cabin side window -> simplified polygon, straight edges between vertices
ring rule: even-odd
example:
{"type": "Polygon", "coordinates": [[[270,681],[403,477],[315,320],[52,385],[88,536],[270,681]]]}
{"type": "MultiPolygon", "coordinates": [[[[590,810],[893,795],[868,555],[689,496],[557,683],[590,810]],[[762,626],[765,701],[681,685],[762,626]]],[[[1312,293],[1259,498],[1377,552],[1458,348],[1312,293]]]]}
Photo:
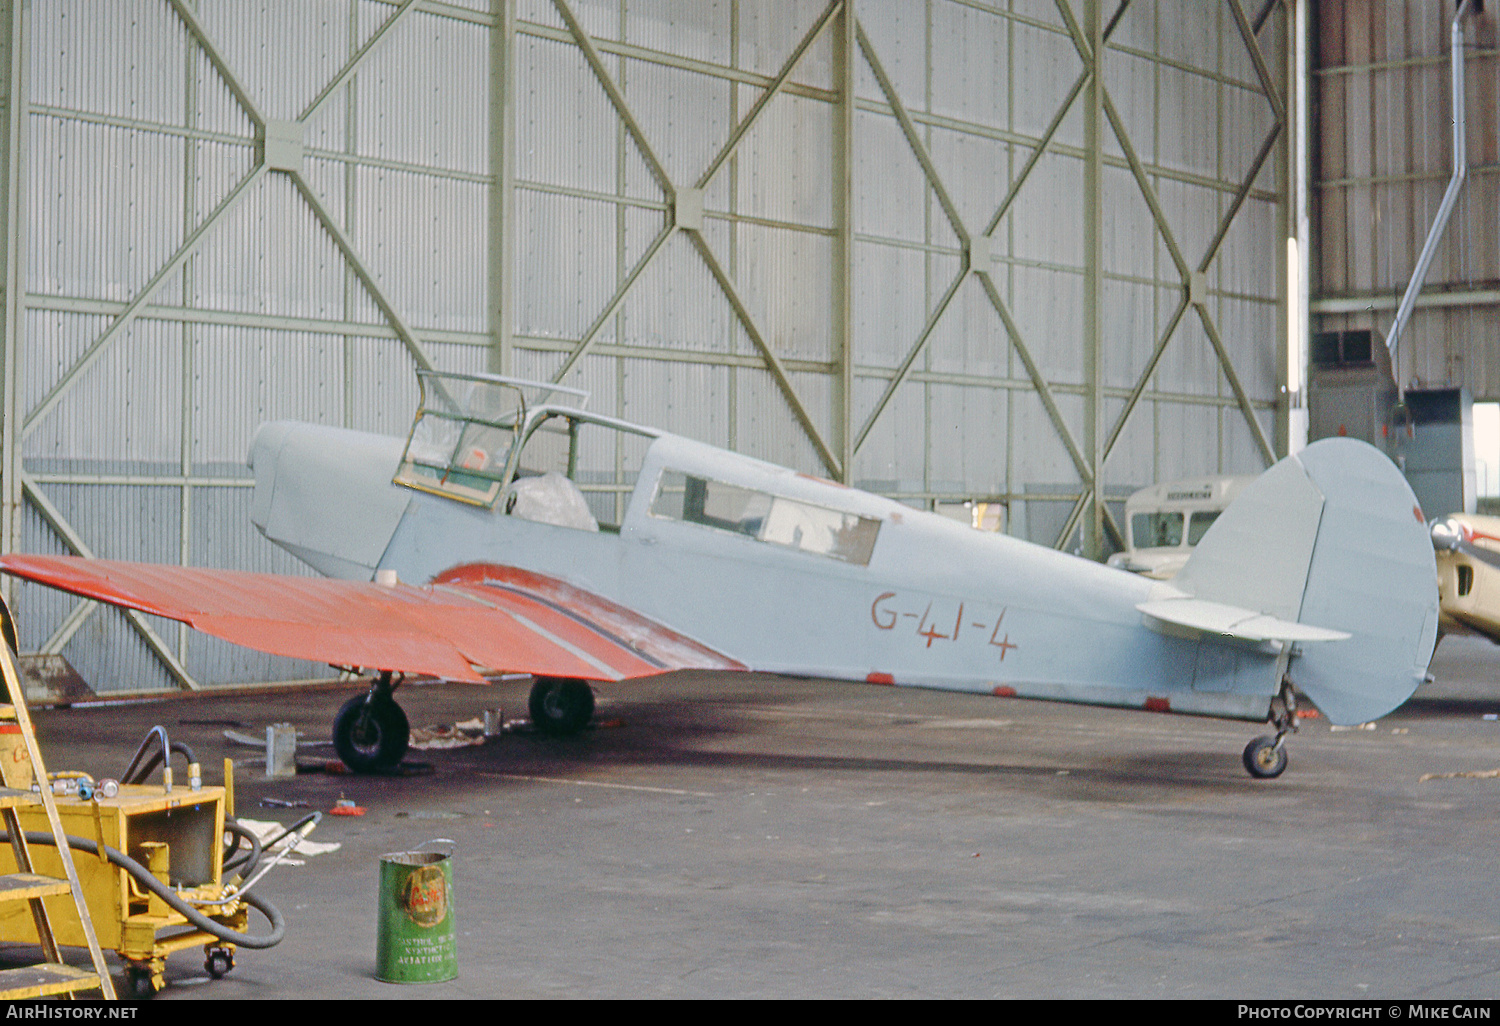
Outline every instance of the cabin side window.
{"type": "Polygon", "coordinates": [[[533,425],[518,454],[515,476],[500,504],[505,513],[562,526],[618,533],[634,485],[652,436],[611,424],[600,423],[562,411],[545,416],[533,425]]]}
{"type": "Polygon", "coordinates": [[[773,544],[860,565],[868,565],[880,525],[879,520],[783,497],[669,469],[662,473],[650,511],[653,516],[705,526],[773,544]]]}

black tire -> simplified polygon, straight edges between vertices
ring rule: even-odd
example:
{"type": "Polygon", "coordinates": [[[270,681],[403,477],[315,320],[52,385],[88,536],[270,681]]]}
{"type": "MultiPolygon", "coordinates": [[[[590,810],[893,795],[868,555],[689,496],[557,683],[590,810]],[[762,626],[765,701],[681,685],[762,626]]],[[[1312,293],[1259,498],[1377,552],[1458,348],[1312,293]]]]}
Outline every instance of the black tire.
{"type": "Polygon", "coordinates": [[[530,694],[528,703],[533,727],[542,733],[555,737],[571,736],[578,733],[592,720],[595,709],[595,698],[592,688],[583,680],[541,677],[536,679],[530,694]]]}
{"type": "Polygon", "coordinates": [[[128,998],[139,1000],[147,1000],[153,998],[157,992],[150,968],[140,968],[132,966],[126,969],[125,976],[125,991],[128,998]]]}
{"type": "Polygon", "coordinates": [[[221,979],[234,968],[235,963],[232,953],[226,949],[216,948],[209,952],[205,960],[205,969],[213,979],[221,979]]]}
{"type": "Polygon", "coordinates": [[[342,706],[334,720],[333,741],[338,755],[350,771],[357,773],[384,773],[399,765],[409,746],[410,730],[407,718],[400,706],[388,697],[377,697],[367,702],[367,696],[361,695],[351,699],[342,706]]]}
{"type": "Polygon", "coordinates": [[[1245,767],[1252,777],[1267,779],[1279,777],[1287,766],[1288,757],[1284,746],[1279,748],[1275,745],[1275,738],[1271,736],[1261,736],[1251,741],[1244,750],[1242,758],[1245,767]]]}

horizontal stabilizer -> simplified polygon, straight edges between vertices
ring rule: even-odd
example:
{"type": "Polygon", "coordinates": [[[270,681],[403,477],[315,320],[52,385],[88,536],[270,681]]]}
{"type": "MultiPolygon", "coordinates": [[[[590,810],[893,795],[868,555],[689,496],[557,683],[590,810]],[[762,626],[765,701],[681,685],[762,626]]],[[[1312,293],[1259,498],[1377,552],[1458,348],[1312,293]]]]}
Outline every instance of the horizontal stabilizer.
{"type": "Polygon", "coordinates": [[[1147,626],[1160,631],[1157,621],[1196,632],[1251,642],[1281,641],[1305,643],[1339,641],[1352,637],[1349,633],[1280,619],[1249,609],[1195,598],[1185,597],[1163,599],[1140,604],[1136,608],[1147,617],[1147,626]]]}

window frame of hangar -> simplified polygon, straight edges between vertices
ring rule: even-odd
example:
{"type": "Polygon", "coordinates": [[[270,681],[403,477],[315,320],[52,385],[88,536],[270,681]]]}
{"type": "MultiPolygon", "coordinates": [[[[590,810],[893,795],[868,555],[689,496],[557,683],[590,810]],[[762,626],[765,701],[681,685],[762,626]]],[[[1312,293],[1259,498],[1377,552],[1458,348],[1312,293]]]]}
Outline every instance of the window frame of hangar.
{"type": "Polygon", "coordinates": [[[880,530],[881,519],[756,489],[667,466],[660,472],[648,511],[653,518],[702,527],[782,548],[862,566],[869,565],[880,530]],[[712,512],[708,509],[711,499],[730,502],[732,508],[712,512]],[[696,515],[690,512],[690,496],[695,481],[698,487],[696,515]],[[681,507],[673,510],[671,495],[682,495],[681,507]],[[728,517],[715,515],[719,511],[735,514],[728,517]]]}

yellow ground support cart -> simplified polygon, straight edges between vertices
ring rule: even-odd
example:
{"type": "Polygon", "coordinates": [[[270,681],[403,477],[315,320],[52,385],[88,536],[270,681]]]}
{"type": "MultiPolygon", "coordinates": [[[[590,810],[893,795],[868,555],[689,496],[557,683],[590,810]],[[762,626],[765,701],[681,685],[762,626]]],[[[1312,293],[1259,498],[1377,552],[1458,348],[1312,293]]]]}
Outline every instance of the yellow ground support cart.
{"type": "MultiPolygon", "coordinates": [[[[46,773],[15,664],[16,632],[10,611],[0,597],[0,940],[42,946],[45,963],[0,972],[0,996],[19,999],[98,988],[107,1000],[117,996],[100,948],[114,949],[126,964],[127,995],[147,998],[163,987],[166,956],[201,944],[208,973],[217,979],[233,969],[235,947],[269,948],[280,942],[286,927],[278,910],[247,891],[282,855],[269,860],[243,885],[238,874],[256,870],[262,851],[261,842],[233,820],[233,763],[224,760],[224,787],[202,786],[197,759],[185,745],[170,743],[164,727],[153,727],[119,782],[94,780],[82,772],[46,773]],[[79,970],[63,963],[59,946],[87,946],[94,970],[79,970]],[[187,759],[189,785],[174,789],[171,764],[174,751],[187,759]],[[252,906],[270,920],[271,932],[254,936],[245,932],[252,906]],[[161,766],[161,786],[145,784],[148,773],[161,766]],[[225,833],[237,839],[226,853],[225,833]],[[225,880],[227,858],[232,879],[225,880]]],[[[286,852],[311,830],[320,816],[313,814],[271,842],[286,840],[286,852]]]]}
{"type": "MultiPolygon", "coordinates": [[[[218,977],[232,969],[234,945],[204,928],[180,907],[185,905],[228,933],[245,934],[249,909],[245,899],[229,896],[222,875],[227,790],[223,787],[179,788],[169,792],[162,786],[122,785],[114,797],[57,796],[56,803],[67,836],[91,841],[92,853],[75,851],[74,859],[100,947],[117,951],[126,964],[127,994],[146,997],[163,986],[164,960],[169,953],[202,945],[209,974],[218,977]],[[145,868],[160,886],[153,888],[111,857],[110,849],[145,868]]],[[[37,943],[36,930],[26,908],[0,908],[0,941],[37,943]]],[[[38,872],[50,873],[58,868],[57,850],[33,843],[38,872]]],[[[59,944],[82,945],[86,941],[65,916],[57,915],[59,944]]],[[[22,809],[21,820],[29,835],[46,827],[38,812],[22,809]]],[[[8,850],[0,850],[0,873],[13,871],[15,861],[8,850]]]]}

